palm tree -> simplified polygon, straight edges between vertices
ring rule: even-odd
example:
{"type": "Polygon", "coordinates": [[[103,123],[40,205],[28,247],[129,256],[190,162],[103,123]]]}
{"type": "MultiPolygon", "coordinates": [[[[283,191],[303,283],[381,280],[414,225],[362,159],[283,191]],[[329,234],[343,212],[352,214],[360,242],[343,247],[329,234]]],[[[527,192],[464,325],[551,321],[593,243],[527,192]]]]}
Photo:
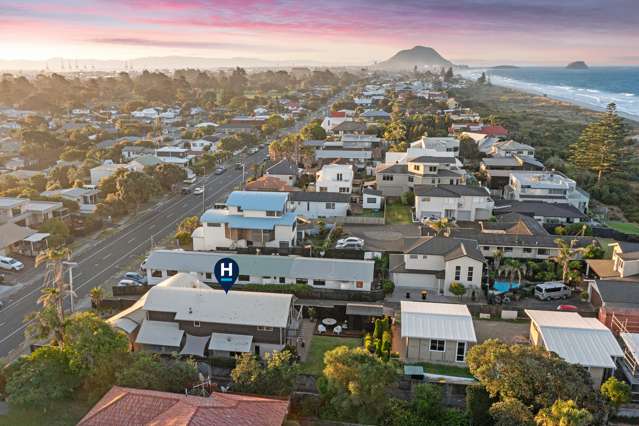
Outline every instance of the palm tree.
{"type": "Polygon", "coordinates": [[[584,250],[580,248],[574,248],[576,241],[575,239],[571,240],[569,244],[565,239],[558,238],[554,240],[559,249],[558,254],[554,257],[554,261],[559,264],[562,268],[562,282],[567,283],[568,274],[570,270],[570,262],[575,259],[577,254],[582,252],[584,250]]]}
{"type": "Polygon", "coordinates": [[[428,224],[435,231],[437,236],[443,235],[446,236],[450,235],[451,228],[452,228],[448,218],[446,217],[442,217],[437,220],[433,221],[429,221],[428,224]]]}
{"type": "Polygon", "coordinates": [[[519,261],[515,259],[506,259],[500,270],[502,272],[509,277],[509,291],[512,290],[512,284],[514,279],[517,278],[519,286],[520,288],[522,277],[525,275],[527,267],[526,264],[519,261]]]}
{"type": "Polygon", "coordinates": [[[100,310],[102,301],[104,300],[104,290],[100,287],[95,287],[90,290],[90,296],[92,304],[95,308],[96,310],[100,310]]]}

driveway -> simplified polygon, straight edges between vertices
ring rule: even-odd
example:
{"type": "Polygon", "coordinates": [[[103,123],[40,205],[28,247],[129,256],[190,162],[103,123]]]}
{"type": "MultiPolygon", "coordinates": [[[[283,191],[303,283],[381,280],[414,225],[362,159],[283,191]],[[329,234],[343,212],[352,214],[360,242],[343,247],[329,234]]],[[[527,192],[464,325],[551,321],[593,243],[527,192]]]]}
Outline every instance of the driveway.
{"type": "Polygon", "coordinates": [[[508,343],[513,343],[518,342],[520,343],[529,341],[529,333],[530,321],[514,321],[492,320],[482,320],[474,319],[473,321],[478,342],[479,343],[491,338],[499,339],[508,343]]]}
{"type": "Polygon", "coordinates": [[[364,239],[366,249],[374,251],[388,251],[403,252],[406,244],[406,239],[415,239],[420,237],[420,232],[418,224],[404,224],[402,225],[344,225],[343,229],[345,233],[364,239]]]}

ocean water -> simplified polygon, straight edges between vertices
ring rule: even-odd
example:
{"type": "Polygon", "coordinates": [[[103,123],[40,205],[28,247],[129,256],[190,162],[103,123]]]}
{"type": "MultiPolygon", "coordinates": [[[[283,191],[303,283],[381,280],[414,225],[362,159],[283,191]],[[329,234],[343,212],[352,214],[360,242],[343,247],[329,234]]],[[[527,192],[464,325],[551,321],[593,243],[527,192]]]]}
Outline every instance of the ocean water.
{"type": "Polygon", "coordinates": [[[485,70],[492,84],[544,95],[595,110],[602,110],[611,102],[615,103],[619,112],[629,118],[639,120],[639,67],[592,67],[586,70],[571,70],[563,68],[537,67],[526,67],[514,69],[474,69],[465,71],[460,74],[467,78],[478,78],[485,70]]]}

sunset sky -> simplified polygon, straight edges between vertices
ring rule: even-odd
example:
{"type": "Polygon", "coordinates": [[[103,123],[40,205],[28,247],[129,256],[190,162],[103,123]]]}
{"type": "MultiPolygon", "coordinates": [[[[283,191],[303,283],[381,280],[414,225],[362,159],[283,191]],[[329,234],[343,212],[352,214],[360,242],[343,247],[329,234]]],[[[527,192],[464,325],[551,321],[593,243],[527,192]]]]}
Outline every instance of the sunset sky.
{"type": "Polygon", "coordinates": [[[584,60],[590,64],[639,64],[639,0],[450,0],[446,1],[418,0],[387,1],[375,0],[269,0],[180,0],[28,0],[12,1],[0,0],[0,59],[26,59],[41,60],[53,57],[88,59],[129,59],[145,56],[181,55],[225,58],[241,56],[273,60],[315,61],[330,64],[366,64],[385,59],[398,50],[418,45],[432,46],[448,59],[459,64],[482,65],[503,63],[526,64],[563,64],[572,60],[584,60]]]}

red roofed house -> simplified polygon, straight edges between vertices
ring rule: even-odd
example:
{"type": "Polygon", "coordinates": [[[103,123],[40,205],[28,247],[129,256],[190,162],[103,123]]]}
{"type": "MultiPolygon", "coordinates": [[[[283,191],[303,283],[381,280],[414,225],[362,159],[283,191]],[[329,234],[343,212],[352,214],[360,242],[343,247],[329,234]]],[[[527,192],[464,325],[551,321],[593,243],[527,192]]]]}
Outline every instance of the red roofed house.
{"type": "Polygon", "coordinates": [[[336,117],[346,117],[346,111],[331,111],[331,117],[335,118],[336,117]]]}
{"type": "Polygon", "coordinates": [[[114,386],[84,417],[77,426],[99,426],[142,425],[165,426],[200,425],[223,426],[281,426],[287,415],[289,402],[285,400],[245,395],[214,392],[209,398],[204,397],[128,388],[114,386]]]}
{"type": "Polygon", "coordinates": [[[490,126],[485,126],[478,132],[484,134],[485,134],[489,137],[496,137],[507,136],[508,134],[508,130],[501,126],[497,125],[493,126],[489,125],[490,126]]]}
{"type": "Polygon", "coordinates": [[[244,189],[247,191],[256,191],[279,192],[288,192],[299,191],[300,189],[289,185],[285,183],[277,177],[269,176],[262,176],[262,177],[247,183],[244,189]]]}

